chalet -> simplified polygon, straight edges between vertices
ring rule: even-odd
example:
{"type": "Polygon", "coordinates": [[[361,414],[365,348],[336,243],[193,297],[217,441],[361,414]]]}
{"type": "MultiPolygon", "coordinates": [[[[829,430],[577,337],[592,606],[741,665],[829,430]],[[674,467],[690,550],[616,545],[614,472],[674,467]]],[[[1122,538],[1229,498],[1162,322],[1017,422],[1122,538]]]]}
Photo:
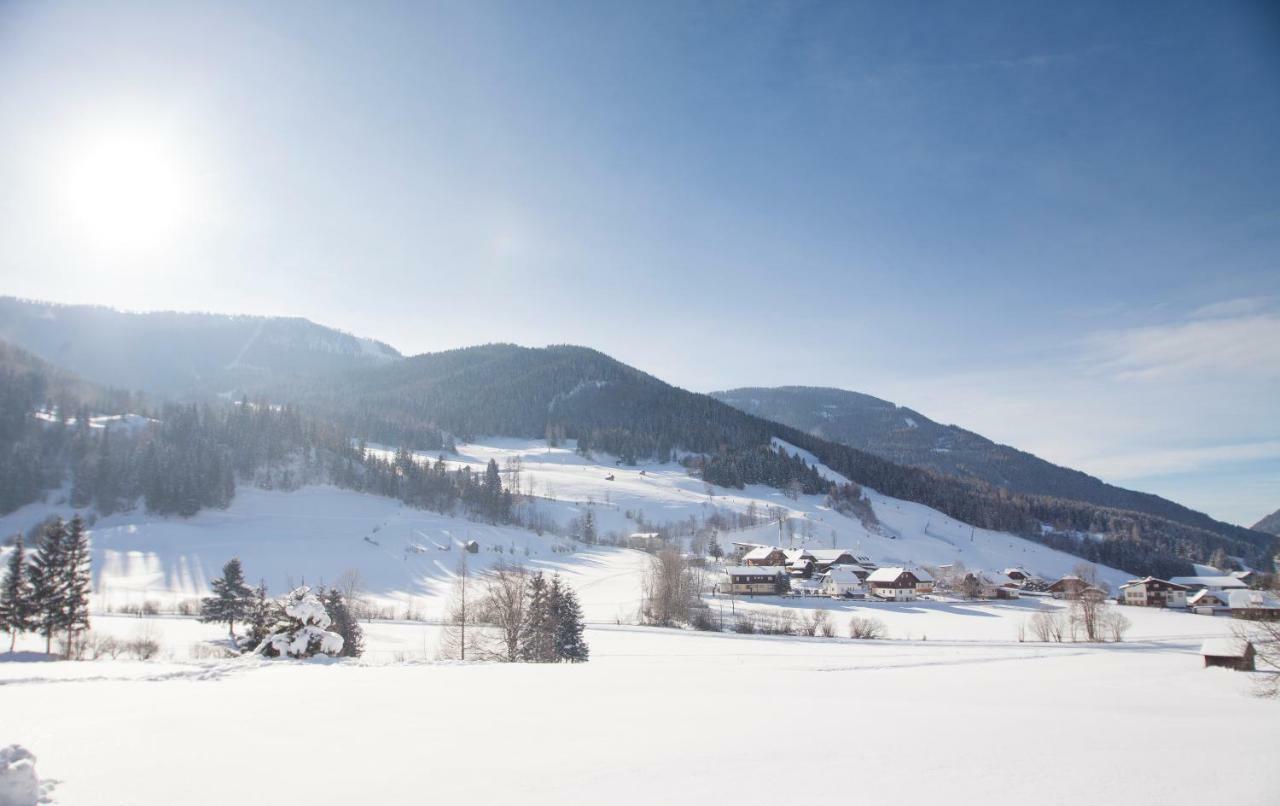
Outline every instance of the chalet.
{"type": "Polygon", "coordinates": [[[789,586],[789,581],[782,566],[735,566],[725,569],[728,580],[728,593],[735,595],[778,595],[785,592],[789,586]]]}
{"type": "Polygon", "coordinates": [[[1191,590],[1207,589],[1213,591],[1223,591],[1236,589],[1241,590],[1249,588],[1246,583],[1232,576],[1183,576],[1181,577],[1171,577],[1170,582],[1184,586],[1191,590]]]}
{"type": "Polygon", "coordinates": [[[1009,567],[1000,572],[1021,587],[1025,587],[1029,583],[1039,580],[1039,578],[1025,569],[1020,567],[1009,567]]]}
{"type": "Polygon", "coordinates": [[[1195,613],[1199,615],[1214,615],[1216,611],[1229,608],[1229,600],[1225,593],[1213,591],[1206,589],[1202,589],[1191,594],[1187,600],[1187,605],[1195,613]]]}
{"type": "Polygon", "coordinates": [[[1231,614],[1233,618],[1261,621],[1280,621],[1280,600],[1265,591],[1248,590],[1244,591],[1233,590],[1226,593],[1231,614]]]}
{"type": "Polygon", "coordinates": [[[1003,572],[982,572],[979,578],[979,594],[981,598],[998,599],[1015,599],[1020,598],[1023,585],[1003,572]]]}
{"type": "Polygon", "coordinates": [[[788,573],[795,577],[810,578],[815,570],[815,562],[813,554],[803,549],[784,550],[788,573]]]}
{"type": "Polygon", "coordinates": [[[1188,587],[1149,576],[1144,578],[1130,581],[1121,586],[1121,602],[1126,605],[1156,607],[1187,607],[1188,587]]]}
{"type": "Polygon", "coordinates": [[[841,565],[833,567],[823,575],[821,581],[822,594],[834,597],[858,598],[865,597],[866,586],[863,580],[851,567],[841,565]]]}
{"type": "Polygon", "coordinates": [[[873,571],[867,578],[867,582],[871,589],[871,593],[878,598],[893,601],[914,601],[916,597],[916,586],[919,580],[913,572],[901,567],[885,567],[873,571]]]}
{"type": "Polygon", "coordinates": [[[743,564],[749,566],[785,566],[787,561],[785,552],[779,548],[768,546],[758,546],[744,553],[742,560],[743,564]]]}
{"type": "Polygon", "coordinates": [[[1090,584],[1078,576],[1074,575],[1066,575],[1052,583],[1047,588],[1048,592],[1056,599],[1076,600],[1087,597],[1092,600],[1101,601],[1108,596],[1104,589],[1090,584]]]}
{"type": "Polygon", "coordinates": [[[1201,652],[1205,667],[1222,667],[1242,671],[1255,671],[1255,649],[1251,642],[1232,636],[1207,639],[1202,646],[1201,652]]]}
{"type": "Polygon", "coordinates": [[[854,555],[846,550],[836,549],[814,549],[809,552],[813,557],[816,572],[824,572],[834,565],[856,565],[857,561],[854,555]]]}
{"type": "Polygon", "coordinates": [[[913,567],[909,569],[915,576],[917,580],[916,585],[916,594],[928,594],[933,592],[935,587],[935,581],[931,575],[921,569],[913,567]]]}

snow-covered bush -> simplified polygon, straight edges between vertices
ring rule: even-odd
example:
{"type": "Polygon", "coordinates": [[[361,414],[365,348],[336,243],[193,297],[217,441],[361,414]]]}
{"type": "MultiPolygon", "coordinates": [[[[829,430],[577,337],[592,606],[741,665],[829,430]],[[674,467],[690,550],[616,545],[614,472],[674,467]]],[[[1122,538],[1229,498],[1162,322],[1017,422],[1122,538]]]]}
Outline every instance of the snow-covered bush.
{"type": "Polygon", "coordinates": [[[310,588],[303,586],[291,592],[284,607],[285,623],[275,632],[265,638],[255,652],[271,657],[284,656],[301,658],[323,655],[335,656],[341,653],[344,642],[342,636],[327,629],[333,622],[320,599],[310,588]]]}
{"type": "Polygon", "coordinates": [[[36,806],[40,798],[40,789],[35,767],[35,756],[23,747],[15,744],[0,749],[0,806],[36,806]]]}

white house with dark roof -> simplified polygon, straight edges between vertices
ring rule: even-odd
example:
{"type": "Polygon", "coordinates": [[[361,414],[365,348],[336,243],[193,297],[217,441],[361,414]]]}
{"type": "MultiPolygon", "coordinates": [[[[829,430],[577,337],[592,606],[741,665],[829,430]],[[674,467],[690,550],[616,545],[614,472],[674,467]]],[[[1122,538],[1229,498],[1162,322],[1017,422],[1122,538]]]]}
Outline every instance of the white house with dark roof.
{"type": "Polygon", "coordinates": [[[918,579],[912,571],[902,567],[891,566],[877,569],[867,577],[867,583],[870,587],[872,594],[878,598],[891,601],[915,601],[918,579]]]}

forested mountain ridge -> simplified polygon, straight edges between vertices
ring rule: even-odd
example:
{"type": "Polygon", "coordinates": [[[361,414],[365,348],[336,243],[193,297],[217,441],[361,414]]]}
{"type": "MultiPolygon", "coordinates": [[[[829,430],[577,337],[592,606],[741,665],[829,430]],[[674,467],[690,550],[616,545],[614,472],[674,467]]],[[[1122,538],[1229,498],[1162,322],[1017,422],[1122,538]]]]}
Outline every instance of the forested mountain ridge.
{"type": "Polygon", "coordinates": [[[818,437],[872,453],[896,463],[927,469],[941,474],[978,479],[1013,492],[1079,501],[1107,508],[1143,512],[1194,527],[1227,534],[1242,534],[1243,527],[1222,523],[1204,514],[1156,495],[1121,488],[1074,469],[1056,465],[1027,452],[1001,444],[957,426],[939,424],[919,412],[864,394],[833,388],[788,386],[771,388],[748,387],[710,393],[714,397],[744,411],[797,428],[818,437]]]}
{"type": "Polygon", "coordinates": [[[302,377],[398,360],[401,354],[389,346],[297,318],[166,312],[131,313],[98,306],[54,304],[0,296],[0,338],[99,385],[143,391],[154,396],[211,395],[231,391],[251,391],[261,384],[282,377],[302,377]]]}
{"type": "Polygon", "coordinates": [[[1280,535],[1280,510],[1278,510],[1265,517],[1252,526],[1253,530],[1276,535],[1280,535]]]}
{"type": "MultiPolygon", "coordinates": [[[[1189,561],[1204,562],[1218,549],[1256,563],[1274,550],[1274,538],[1238,527],[1206,528],[1143,512],[1015,492],[980,479],[959,477],[905,465],[742,411],[712,397],[680,389],[592,349],[565,345],[537,348],[492,344],[400,359],[387,352],[371,360],[340,351],[338,365],[274,366],[238,376],[259,396],[240,401],[198,392],[199,405],[167,403],[147,410],[156,422],[143,435],[120,446],[105,430],[85,437],[62,427],[31,426],[32,412],[53,406],[45,395],[10,401],[25,411],[19,440],[2,448],[9,478],[25,478],[23,467],[45,473],[38,489],[48,489],[69,466],[75,479],[93,480],[80,496],[111,502],[149,489],[158,511],[182,514],[228,501],[237,477],[286,487],[314,479],[383,492],[420,505],[463,503],[488,517],[507,517],[495,499],[477,494],[472,479],[422,472],[406,457],[382,464],[353,447],[361,439],[407,448],[448,451],[453,440],[483,435],[573,439],[581,451],[608,453],[627,463],[649,458],[678,459],[709,482],[732,487],[757,483],[822,495],[833,487],[802,460],[771,447],[775,437],[808,452],[840,474],[889,496],[922,503],[975,526],[1013,533],[1138,574],[1170,575],[1190,571],[1189,561]],[[125,480],[117,491],[111,479],[125,480]]],[[[180,388],[189,377],[181,366],[162,355],[147,370],[155,388],[180,388]]],[[[180,315],[177,355],[191,352],[189,321],[180,315]]],[[[158,347],[116,360],[144,366],[158,347]]],[[[246,319],[264,331],[279,320],[246,319]]],[[[236,355],[251,355],[256,337],[236,355]]],[[[289,352],[267,352],[275,361],[289,352]]],[[[223,373],[217,383],[236,380],[223,373]]],[[[110,365],[95,370],[109,376],[110,365]]]]}
{"type": "Polygon", "coordinates": [[[649,457],[664,459],[680,456],[708,481],[728,486],[762,483],[780,487],[797,483],[804,492],[820,492],[829,486],[812,470],[768,447],[774,437],[806,450],[837,472],[891,496],[924,503],[968,523],[1023,535],[1119,567],[1168,575],[1189,571],[1188,561],[1205,561],[1217,549],[1256,560],[1272,551],[1273,540],[1260,533],[1203,518],[1213,528],[1171,520],[1159,515],[1041,495],[1018,494],[980,479],[959,477],[908,466],[741,411],[711,397],[680,389],[589,348],[562,345],[538,349],[502,343],[413,357],[397,363],[346,372],[337,377],[310,379],[274,394],[336,419],[367,438],[402,445],[406,439],[426,440],[430,449],[449,440],[483,434],[576,439],[581,451],[604,450],[626,462],[649,457]],[[1085,535],[1107,535],[1101,542],[1085,535]]]}

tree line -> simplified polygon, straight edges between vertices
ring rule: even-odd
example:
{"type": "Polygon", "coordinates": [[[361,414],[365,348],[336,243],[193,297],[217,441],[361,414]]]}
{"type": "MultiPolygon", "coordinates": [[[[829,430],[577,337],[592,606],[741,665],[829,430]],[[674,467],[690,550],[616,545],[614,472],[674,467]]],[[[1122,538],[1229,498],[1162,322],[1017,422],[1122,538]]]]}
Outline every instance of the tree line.
{"type": "Polygon", "coordinates": [[[41,530],[33,553],[29,558],[21,535],[16,538],[7,565],[7,572],[0,588],[0,630],[11,633],[10,652],[14,649],[18,634],[35,631],[46,639],[46,653],[52,653],[54,637],[62,634],[65,655],[72,655],[78,639],[90,627],[89,596],[91,581],[91,555],[85,523],[78,516],[67,522],[56,518],[41,530]]]}

